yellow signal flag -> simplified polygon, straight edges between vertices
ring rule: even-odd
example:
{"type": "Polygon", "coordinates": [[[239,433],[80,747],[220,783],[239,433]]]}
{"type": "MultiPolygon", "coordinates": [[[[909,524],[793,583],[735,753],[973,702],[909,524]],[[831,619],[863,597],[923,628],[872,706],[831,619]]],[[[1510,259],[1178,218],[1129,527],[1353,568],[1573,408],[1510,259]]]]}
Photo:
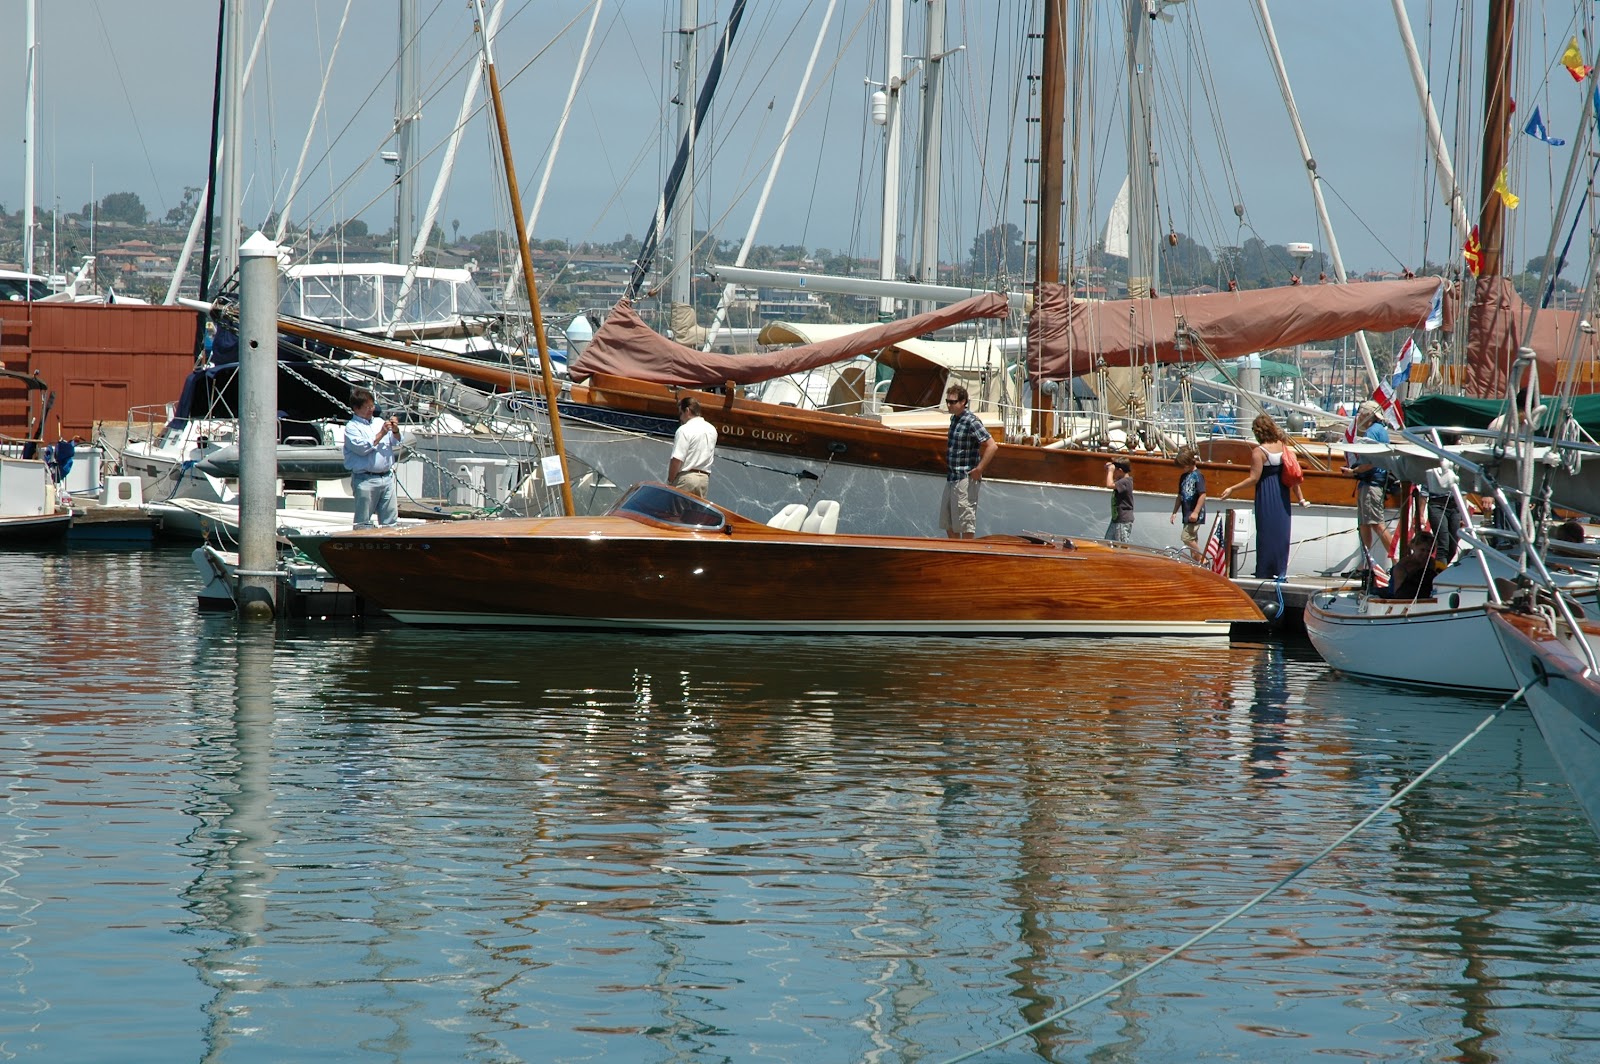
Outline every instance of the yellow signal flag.
{"type": "Polygon", "coordinates": [[[1583,63],[1583,56],[1578,44],[1577,36],[1573,36],[1561,59],[1562,64],[1569,72],[1575,81],[1582,81],[1592,69],[1583,63]]]}
{"type": "Polygon", "coordinates": [[[1517,208],[1520,202],[1520,197],[1513,193],[1509,188],[1506,172],[1503,168],[1497,177],[1493,187],[1494,191],[1499,194],[1507,210],[1513,210],[1517,208]]]}

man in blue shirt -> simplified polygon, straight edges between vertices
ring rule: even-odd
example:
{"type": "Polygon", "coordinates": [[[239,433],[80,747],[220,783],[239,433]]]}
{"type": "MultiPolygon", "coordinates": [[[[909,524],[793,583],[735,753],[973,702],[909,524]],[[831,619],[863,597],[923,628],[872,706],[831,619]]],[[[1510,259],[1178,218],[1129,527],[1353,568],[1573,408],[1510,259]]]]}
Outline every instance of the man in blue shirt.
{"type": "MultiPolygon", "coordinates": [[[[1359,530],[1369,561],[1386,566],[1393,537],[1386,526],[1385,499],[1388,476],[1386,468],[1374,461],[1353,461],[1344,471],[1358,478],[1357,513],[1359,530]]],[[[1387,444],[1391,441],[1381,418],[1382,410],[1376,402],[1368,400],[1359,408],[1354,428],[1360,437],[1370,442],[1387,444]]]]}
{"type": "Polygon", "coordinates": [[[941,504],[940,521],[949,538],[975,538],[976,518],[980,480],[984,471],[998,450],[998,446],[979,418],[969,410],[967,389],[959,385],[950,385],[946,392],[946,405],[951,417],[947,440],[947,479],[941,504]]]}
{"type": "Polygon", "coordinates": [[[398,499],[395,491],[393,471],[401,431],[396,417],[380,421],[375,418],[375,397],[367,388],[355,387],[351,394],[351,404],[354,415],[346,425],[343,446],[344,466],[351,472],[352,492],[355,504],[354,525],[359,528],[370,524],[375,517],[382,526],[395,526],[398,521],[398,499]]]}

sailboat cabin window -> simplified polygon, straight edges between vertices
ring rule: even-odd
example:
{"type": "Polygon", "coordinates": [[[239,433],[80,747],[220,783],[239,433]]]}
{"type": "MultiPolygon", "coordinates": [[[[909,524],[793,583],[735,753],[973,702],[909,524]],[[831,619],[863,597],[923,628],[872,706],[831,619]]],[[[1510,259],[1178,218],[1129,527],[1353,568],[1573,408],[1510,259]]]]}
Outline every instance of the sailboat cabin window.
{"type": "Polygon", "coordinates": [[[718,509],[693,497],[659,485],[643,484],[633,487],[615,506],[612,512],[621,516],[631,516],[665,524],[715,530],[724,527],[725,517],[718,509]]]}

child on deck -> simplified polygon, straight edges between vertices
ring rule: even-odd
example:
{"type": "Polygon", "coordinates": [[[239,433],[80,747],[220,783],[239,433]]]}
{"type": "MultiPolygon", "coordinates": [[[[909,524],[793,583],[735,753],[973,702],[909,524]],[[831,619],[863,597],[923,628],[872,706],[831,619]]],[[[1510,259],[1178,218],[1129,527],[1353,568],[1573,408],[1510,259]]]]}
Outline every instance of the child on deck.
{"type": "Polygon", "coordinates": [[[1196,562],[1202,561],[1202,552],[1198,538],[1200,529],[1205,522],[1206,480],[1198,468],[1198,456],[1192,448],[1182,447],[1173,460],[1182,469],[1177,496],[1169,523],[1178,520],[1181,514],[1181,541],[1196,562]]]}
{"type": "Polygon", "coordinates": [[[1104,538],[1117,543],[1130,543],[1134,517],[1134,490],[1130,459],[1119,457],[1106,464],[1106,487],[1112,490],[1111,519],[1104,538]]]}

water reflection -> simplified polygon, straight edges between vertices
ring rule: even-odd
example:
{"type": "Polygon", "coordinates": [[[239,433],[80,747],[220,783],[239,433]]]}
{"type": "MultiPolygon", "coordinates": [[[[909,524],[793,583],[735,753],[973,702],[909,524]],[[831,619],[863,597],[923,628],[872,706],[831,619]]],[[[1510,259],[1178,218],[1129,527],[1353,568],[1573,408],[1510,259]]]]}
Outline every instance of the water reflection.
{"type": "Polygon", "coordinates": [[[233,642],[236,668],[231,729],[214,736],[216,757],[210,766],[210,779],[196,798],[195,816],[208,825],[195,839],[206,855],[187,897],[191,910],[222,933],[215,943],[196,950],[193,959],[202,981],[214,991],[206,1007],[207,1025],[203,1038],[204,1061],[221,1060],[234,1045],[236,1029],[253,1027],[250,1001],[265,990],[260,958],[270,890],[275,873],[269,853],[277,840],[272,814],[275,636],[259,626],[242,626],[233,642]]]}
{"type": "MultiPolygon", "coordinates": [[[[1300,646],[1048,640],[703,639],[439,632],[317,624],[261,637],[151,591],[187,577],[186,559],[129,556],[101,568],[71,556],[0,580],[64,611],[100,601],[86,636],[58,616],[0,620],[0,663],[25,663],[49,630],[49,668],[0,693],[12,783],[0,899],[29,921],[4,956],[45,1010],[28,1018],[42,1058],[68,1059],[146,1021],[152,1059],[288,1059],[365,1054],[409,1061],[471,1059],[944,1059],[1095,991],[1231,909],[1351,825],[1473,726],[1493,704],[1409,695],[1332,677],[1300,646]],[[139,971],[138,980],[81,962],[83,942],[139,971]]],[[[1276,1059],[1355,1054],[1374,1059],[1556,1059],[1600,1009],[1599,850],[1525,715],[1510,714],[1420,791],[1231,933],[994,1059],[1276,1059]]],[[[14,1013],[28,1004],[14,987],[2,1004],[14,1013]]]]}
{"type": "Polygon", "coordinates": [[[1252,670],[1256,692],[1250,704],[1251,741],[1248,765],[1252,776],[1260,782],[1281,781],[1288,773],[1287,758],[1290,740],[1286,728],[1289,718],[1287,706],[1289,696],[1283,644],[1266,645],[1252,670]]]}

